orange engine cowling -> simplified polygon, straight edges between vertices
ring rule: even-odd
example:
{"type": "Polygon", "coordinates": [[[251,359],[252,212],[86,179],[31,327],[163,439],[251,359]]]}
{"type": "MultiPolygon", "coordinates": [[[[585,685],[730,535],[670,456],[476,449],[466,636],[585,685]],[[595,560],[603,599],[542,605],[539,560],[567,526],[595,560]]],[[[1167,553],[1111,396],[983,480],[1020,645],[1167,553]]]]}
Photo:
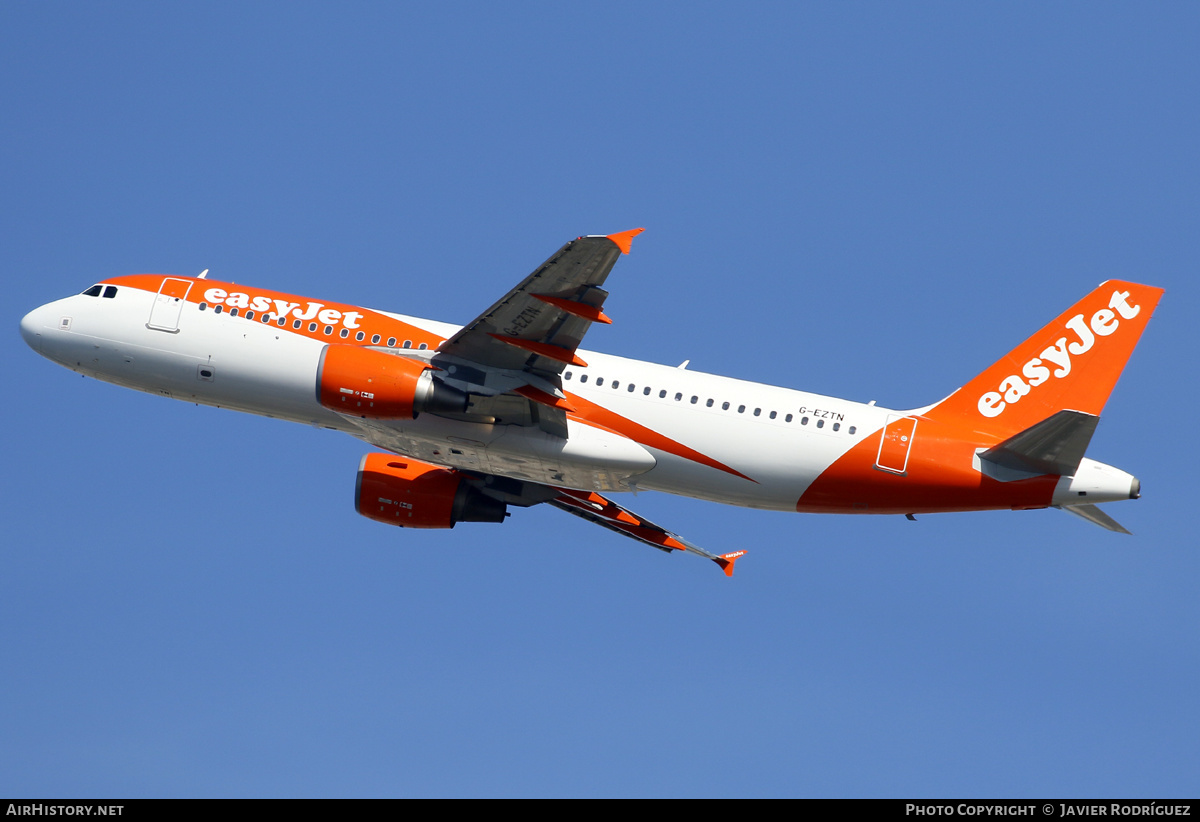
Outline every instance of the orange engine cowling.
{"type": "Polygon", "coordinates": [[[440,468],[393,454],[373,453],[363,457],[357,476],[355,502],[357,512],[370,519],[397,526],[415,528],[453,528],[457,522],[503,522],[508,513],[506,504],[484,494],[465,482],[462,474],[456,470],[440,468]]]}
{"type": "Polygon", "coordinates": [[[466,394],[433,378],[431,366],[426,362],[393,355],[360,346],[344,344],[330,344],[323,349],[317,369],[317,397],[321,405],[332,410],[360,417],[376,419],[414,419],[422,410],[434,413],[463,413],[467,403],[466,394]]]}

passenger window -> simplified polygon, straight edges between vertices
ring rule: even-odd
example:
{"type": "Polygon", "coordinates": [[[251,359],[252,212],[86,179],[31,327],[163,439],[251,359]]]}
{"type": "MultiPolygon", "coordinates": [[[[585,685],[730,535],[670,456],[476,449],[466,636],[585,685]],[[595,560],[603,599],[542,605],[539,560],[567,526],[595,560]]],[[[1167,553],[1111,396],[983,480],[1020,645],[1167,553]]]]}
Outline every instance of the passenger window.
{"type": "Polygon", "coordinates": [[[744,412],[746,408],[744,405],[739,405],[737,409],[738,413],[744,413],[744,412]]]}
{"type": "Polygon", "coordinates": [[[801,418],[801,424],[803,425],[807,425],[809,421],[809,419],[806,415],[801,418]]]}
{"type": "Polygon", "coordinates": [[[278,326],[282,328],[286,326],[286,317],[280,316],[277,321],[278,326]]]}
{"type": "Polygon", "coordinates": [[[253,311],[247,310],[245,314],[245,318],[249,320],[253,320],[255,315],[253,311]]]}
{"type": "Polygon", "coordinates": [[[95,285],[82,292],[82,295],[93,297],[99,297],[104,286],[100,285],[95,285]]]}
{"type": "Polygon", "coordinates": [[[325,326],[324,329],[323,333],[326,335],[331,335],[333,329],[332,326],[325,326]]]}
{"type": "Polygon", "coordinates": [[[372,335],[371,342],[374,346],[379,343],[382,337],[378,334],[372,335]]]}
{"type": "Polygon", "coordinates": [[[722,403],[722,410],[728,410],[730,406],[730,403],[726,401],[722,403]]]}
{"type": "Polygon", "coordinates": [[[356,334],[355,340],[360,342],[365,339],[365,332],[359,330],[356,334]]]}
{"type": "Polygon", "coordinates": [[[667,391],[665,390],[660,390],[659,393],[659,398],[665,398],[667,395],[667,391]]]}
{"type": "MultiPolygon", "coordinates": [[[[411,345],[411,340],[405,340],[402,347],[405,349],[410,349],[412,344],[411,345]]],[[[389,340],[389,345],[391,345],[391,343],[389,340]]]]}
{"type": "Polygon", "coordinates": [[[344,328],[340,330],[340,337],[343,338],[347,338],[349,335],[349,330],[344,328]]]}
{"type": "Polygon", "coordinates": [[[386,345],[390,348],[395,346],[396,342],[396,338],[390,337],[387,341],[386,345]]]}
{"type": "Polygon", "coordinates": [[[293,328],[297,330],[299,330],[300,329],[302,325],[302,321],[298,319],[296,319],[293,323],[293,328]]]}
{"type": "Polygon", "coordinates": [[[230,316],[234,317],[238,317],[239,309],[235,307],[236,308],[231,308],[229,312],[230,316]]]}
{"type": "Polygon", "coordinates": [[[628,386],[627,391],[632,394],[635,390],[635,385],[631,383],[628,386]]]}
{"type": "Polygon", "coordinates": [[[114,298],[117,293],[117,286],[107,286],[104,291],[103,296],[105,298],[114,298]]]}
{"type": "Polygon", "coordinates": [[[787,414],[785,418],[785,422],[791,423],[793,419],[793,415],[789,413],[790,414],[787,414]]]}
{"type": "Polygon", "coordinates": [[[617,389],[619,388],[619,382],[615,380],[613,381],[612,382],[612,388],[617,389]]]}
{"type": "Polygon", "coordinates": [[[568,371],[567,371],[565,372],[564,373],[564,379],[568,380],[572,379],[572,372],[568,371]]]}
{"type": "Polygon", "coordinates": [[[823,428],[824,426],[824,419],[818,419],[817,424],[817,428],[823,428]]]}
{"type": "Polygon", "coordinates": [[[706,407],[710,407],[711,408],[714,404],[714,400],[710,398],[706,402],[706,407]]]}
{"type": "Polygon", "coordinates": [[[690,400],[690,404],[696,404],[698,401],[698,397],[699,396],[693,395],[690,400]]]}
{"type": "Polygon", "coordinates": [[[755,417],[760,416],[761,412],[761,408],[755,408],[753,414],[755,417]]]}
{"type": "Polygon", "coordinates": [[[650,395],[652,389],[648,386],[643,389],[643,395],[648,396],[650,395]]]}
{"type": "Polygon", "coordinates": [[[204,301],[199,304],[199,310],[203,311],[207,309],[207,305],[204,301]]]}
{"type": "Polygon", "coordinates": [[[580,382],[583,383],[587,383],[588,379],[588,375],[586,374],[581,374],[580,378],[580,382]]]}
{"type": "Polygon", "coordinates": [[[773,420],[777,418],[777,412],[772,410],[769,414],[769,418],[773,420]]]}
{"type": "Polygon", "coordinates": [[[848,434],[853,436],[856,432],[856,427],[854,426],[850,426],[848,430],[848,434]]]}
{"type": "Polygon", "coordinates": [[[318,326],[316,322],[310,322],[308,328],[308,332],[315,332],[318,326]]]}
{"type": "Polygon", "coordinates": [[[270,314],[262,314],[261,321],[265,324],[271,322],[271,318],[270,314]]]}
{"type": "Polygon", "coordinates": [[[674,397],[675,401],[681,401],[683,396],[682,393],[677,392],[674,397]]]}
{"type": "Polygon", "coordinates": [[[214,307],[214,313],[219,314],[223,313],[223,308],[225,308],[221,305],[219,304],[215,306],[214,307]]]}
{"type": "Polygon", "coordinates": [[[604,382],[604,378],[600,377],[598,377],[594,383],[598,386],[603,386],[604,382]]]}
{"type": "Polygon", "coordinates": [[[426,343],[420,343],[418,347],[419,350],[427,350],[428,346],[426,343]]]}

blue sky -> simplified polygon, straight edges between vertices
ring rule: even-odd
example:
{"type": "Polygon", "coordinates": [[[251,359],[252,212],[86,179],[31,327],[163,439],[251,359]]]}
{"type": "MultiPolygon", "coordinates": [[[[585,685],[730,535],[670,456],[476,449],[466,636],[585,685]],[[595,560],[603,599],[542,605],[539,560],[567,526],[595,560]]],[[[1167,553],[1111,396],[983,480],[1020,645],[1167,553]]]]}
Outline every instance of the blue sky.
{"type": "Polygon", "coordinates": [[[1196,796],[1200,775],[1194,468],[1200,97],[1200,11],[1192,4],[410,4],[9,4],[0,5],[0,232],[8,338],[0,647],[0,794],[40,796],[636,795],[997,796],[1196,796]],[[1168,289],[1109,404],[1088,455],[1139,475],[1144,499],[1108,507],[1136,536],[1113,535],[1057,511],[859,518],[764,513],[644,493],[630,507],[714,550],[750,549],[732,581],[697,558],[661,555],[551,509],[519,511],[505,523],[426,533],[385,528],[353,513],[354,469],[366,446],[339,434],[160,399],[84,379],[34,355],[16,333],[23,312],[109,276],[146,271],[197,274],[456,322],[468,321],[572,236],[647,226],[609,280],[611,326],[592,330],[588,348],[903,408],[942,398],[1103,280],[1122,277],[1168,289]]]}

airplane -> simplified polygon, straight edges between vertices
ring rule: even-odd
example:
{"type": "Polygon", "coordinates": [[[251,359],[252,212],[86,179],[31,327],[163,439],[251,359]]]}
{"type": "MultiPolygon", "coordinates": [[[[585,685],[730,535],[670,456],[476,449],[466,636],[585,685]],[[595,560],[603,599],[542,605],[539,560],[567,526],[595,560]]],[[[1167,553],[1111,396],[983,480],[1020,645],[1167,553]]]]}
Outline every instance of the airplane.
{"type": "Polygon", "coordinates": [[[730,576],[744,549],[716,555],[611,499],[615,493],[653,490],[745,507],[815,513],[904,514],[1057,507],[1114,532],[1129,533],[1096,504],[1140,497],[1140,481],[1127,472],[1084,457],[1104,405],[1163,293],[1162,288],[1108,280],[951,395],[926,407],[898,410],[688,370],[586,351],[579,347],[592,324],[612,322],[603,310],[607,275],[641,229],[577,238],[567,243],[507,294],[465,326],[206,279],[207,270],[198,276],[143,274],[113,277],[33,310],[20,321],[22,337],[37,353],[76,372],[145,392],[338,430],[382,450],[362,457],[356,480],[355,510],[372,520],[409,528],[452,528],[459,522],[501,523],[515,509],[544,503],[665,552],[690,552],[714,561],[730,576]]]}

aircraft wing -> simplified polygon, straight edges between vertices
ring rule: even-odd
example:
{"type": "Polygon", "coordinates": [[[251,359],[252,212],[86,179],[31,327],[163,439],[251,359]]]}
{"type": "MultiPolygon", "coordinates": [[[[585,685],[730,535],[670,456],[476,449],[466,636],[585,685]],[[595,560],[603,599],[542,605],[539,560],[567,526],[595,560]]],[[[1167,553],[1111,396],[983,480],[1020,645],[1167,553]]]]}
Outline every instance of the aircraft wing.
{"type": "Polygon", "coordinates": [[[557,508],[668,553],[676,550],[689,552],[716,562],[728,576],[732,576],[735,561],[747,552],[743,550],[721,555],[715,555],[597,493],[564,489],[559,489],[560,495],[547,501],[557,508]]]}
{"type": "Polygon", "coordinates": [[[611,322],[601,310],[608,293],[601,287],[620,255],[629,251],[632,238],[643,230],[639,228],[613,235],[581,237],[567,243],[505,296],[439,346],[438,354],[460,358],[488,368],[532,372],[540,376],[558,376],[567,364],[586,365],[574,353],[593,322],[611,322]]]}
{"type": "Polygon", "coordinates": [[[640,228],[605,236],[583,236],[567,243],[505,296],[439,346],[432,363],[461,384],[456,386],[473,396],[468,413],[525,425],[536,425],[555,436],[567,437],[566,411],[573,410],[562,389],[561,374],[567,365],[587,366],[575,352],[593,322],[611,323],[601,310],[608,293],[601,287],[620,255],[629,252],[632,238],[644,230],[640,228]]]}

